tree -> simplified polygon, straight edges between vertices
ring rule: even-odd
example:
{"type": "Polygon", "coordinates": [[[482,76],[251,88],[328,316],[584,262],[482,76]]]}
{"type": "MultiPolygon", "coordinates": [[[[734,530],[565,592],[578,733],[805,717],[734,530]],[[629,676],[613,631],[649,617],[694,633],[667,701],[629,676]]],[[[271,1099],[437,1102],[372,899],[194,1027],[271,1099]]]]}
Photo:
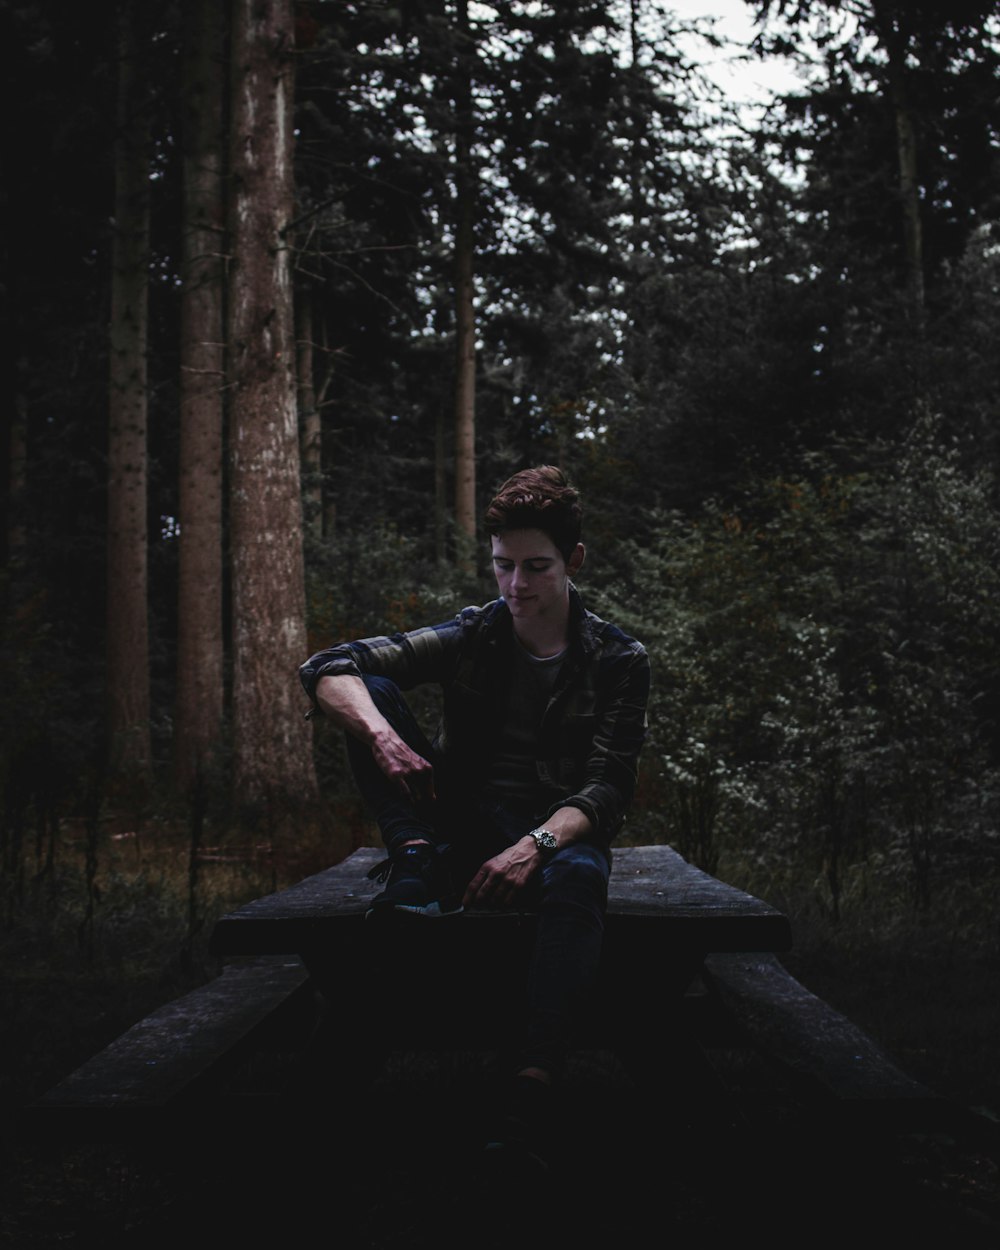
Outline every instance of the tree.
{"type": "MultiPolygon", "coordinates": [[[[834,111],[847,103],[852,113],[846,130],[840,117],[841,135],[859,135],[859,124],[867,126],[869,156],[880,150],[881,165],[855,157],[853,179],[863,204],[878,196],[878,206],[868,209],[875,225],[886,218],[886,204],[895,206],[888,215],[895,237],[896,269],[901,275],[912,321],[918,332],[923,328],[928,281],[939,275],[942,261],[958,258],[978,221],[994,177],[996,143],[1000,134],[1000,114],[995,87],[1000,64],[1000,22],[992,0],[962,0],[916,4],[900,0],[758,0],[754,5],[761,19],[784,19],[795,37],[808,29],[826,61],[826,77],[801,100],[821,120],[829,97],[834,111]]],[[[762,39],[762,47],[790,46],[781,30],[762,39]]],[[[850,184],[839,186],[840,195],[850,195],[850,184]]],[[[826,140],[836,148],[835,131],[826,140]]]]}
{"type": "Polygon", "coordinates": [[[235,0],[232,31],[231,214],[232,266],[229,289],[229,322],[231,407],[231,532],[233,592],[233,729],[235,793],[249,813],[264,813],[278,824],[317,796],[310,733],[295,680],[295,663],[306,654],[305,607],[292,293],[286,229],[292,221],[292,88],[293,21],[291,0],[261,6],[253,0],[235,0]]]}
{"type": "Polygon", "coordinates": [[[108,466],[107,609],[107,696],[111,767],[119,776],[141,777],[150,766],[150,711],[147,597],[147,390],[146,361],[148,320],[150,115],[146,81],[138,57],[137,4],[125,0],[119,11],[117,136],[115,146],[115,218],[111,304],[108,466]]]}
{"type": "Polygon", "coordinates": [[[322,430],[314,372],[314,344],[313,291],[307,282],[296,294],[295,305],[297,385],[304,484],[304,502],[307,508],[306,525],[313,537],[320,540],[323,536],[324,520],[322,483],[322,430]]]}
{"type": "MultiPolygon", "coordinates": [[[[310,190],[320,203],[337,204],[327,233],[322,303],[351,309],[328,316],[344,346],[335,382],[338,437],[355,455],[333,469],[345,519],[369,512],[371,497],[392,498],[394,517],[423,524],[433,465],[436,499],[445,499],[444,460],[452,467],[459,529],[475,526],[474,473],[495,482],[529,458],[585,457],[589,439],[617,398],[607,385],[610,374],[621,377],[627,329],[649,312],[635,295],[664,267],[701,264],[715,247],[722,226],[708,227],[711,197],[705,195],[704,140],[696,132],[687,85],[692,68],[674,47],[674,27],[658,3],[566,5],[513,3],[468,6],[437,0],[418,6],[363,5],[337,12],[322,59],[312,62],[303,118],[310,190]],[[322,198],[314,181],[321,133],[332,143],[322,198]],[[457,400],[443,391],[452,376],[456,339],[460,361],[457,400]],[[626,17],[634,34],[630,59],[621,32],[626,17]],[[450,410],[463,415],[446,429],[437,419],[450,410]]],[[[639,370],[643,344],[629,354],[628,368],[639,370]]]]}
{"type": "Polygon", "coordinates": [[[180,532],[176,709],[174,731],[175,779],[182,793],[198,783],[221,739],[223,715],[223,492],[224,278],[223,116],[224,80],[222,9],[212,0],[189,0],[185,12],[182,102],[183,176],[179,500],[180,532]]]}
{"type": "Polygon", "coordinates": [[[467,0],[458,0],[456,7],[457,41],[456,45],[453,95],[455,114],[455,212],[454,235],[456,355],[455,406],[455,519],[459,534],[471,545],[476,535],[475,408],[476,354],[476,328],[474,304],[474,277],[476,182],[472,148],[474,128],[472,95],[475,48],[470,28],[467,0]]]}

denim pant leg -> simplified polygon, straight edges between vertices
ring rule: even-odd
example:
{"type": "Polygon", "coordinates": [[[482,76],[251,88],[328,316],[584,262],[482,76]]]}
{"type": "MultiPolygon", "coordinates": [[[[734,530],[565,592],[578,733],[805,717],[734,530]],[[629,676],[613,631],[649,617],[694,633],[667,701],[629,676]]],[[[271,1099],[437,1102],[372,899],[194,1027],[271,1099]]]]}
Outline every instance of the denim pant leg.
{"type": "MultiPolygon", "coordinates": [[[[537,911],[537,931],[529,968],[526,995],[527,1014],[522,1042],[515,1057],[516,1071],[533,1066],[556,1075],[562,1070],[573,1025],[594,986],[599,969],[611,863],[606,851],[590,843],[578,842],[559,850],[543,866],[540,880],[532,883],[519,905],[526,911],[537,911]]],[[[501,845],[512,845],[537,822],[529,814],[485,798],[479,802],[479,830],[490,830],[501,845]]]]}
{"type": "Polygon", "coordinates": [[[525,1041],[518,1067],[536,1067],[557,1074],[564,1065],[570,1031],[596,981],[600,960],[611,862],[603,850],[589,843],[576,843],[555,853],[543,868],[537,937],[529,973],[527,991],[528,1016],[525,1041]]]}
{"type": "MultiPolygon", "coordinates": [[[[358,789],[377,822],[385,844],[391,852],[412,838],[423,838],[432,843],[440,842],[433,820],[433,804],[428,800],[414,801],[392,784],[378,766],[369,747],[348,734],[346,738],[348,757],[358,789]]],[[[407,744],[425,759],[434,764],[433,748],[414,718],[410,708],[396,684],[387,678],[365,675],[362,679],[377,709],[407,744]]]]}
{"type": "MultiPolygon", "coordinates": [[[[538,911],[537,935],[529,969],[527,992],[528,1018],[517,1068],[537,1067],[556,1074],[563,1067],[570,1029],[595,980],[600,961],[610,864],[605,850],[580,841],[558,851],[543,865],[541,879],[524,900],[527,909],[538,911]]],[[[459,861],[470,871],[491,855],[521,838],[534,823],[528,815],[507,810],[502,803],[458,793],[440,797],[437,804],[426,801],[415,803],[392,785],[378,767],[368,747],[347,736],[348,753],[358,788],[372,811],[390,851],[415,836],[436,844],[452,840],[459,861]],[[463,813],[467,820],[451,829],[456,813],[463,813]],[[478,818],[469,823],[468,813],[477,809],[478,818]]],[[[363,679],[379,711],[412,749],[434,764],[434,751],[396,685],[387,679],[367,676],[363,679]]]]}

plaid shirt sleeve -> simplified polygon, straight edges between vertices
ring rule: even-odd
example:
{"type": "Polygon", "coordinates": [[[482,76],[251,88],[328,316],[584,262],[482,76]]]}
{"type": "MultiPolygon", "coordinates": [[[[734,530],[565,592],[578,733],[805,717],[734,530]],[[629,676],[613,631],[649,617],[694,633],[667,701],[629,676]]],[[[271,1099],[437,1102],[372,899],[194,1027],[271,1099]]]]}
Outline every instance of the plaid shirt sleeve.
{"type": "Polygon", "coordinates": [[[444,623],[390,636],[381,636],[342,643],[315,654],[300,667],[299,676],[313,706],[311,715],[317,711],[315,691],[320,678],[327,676],[348,675],[359,676],[363,674],[387,677],[404,690],[424,683],[445,681],[455,662],[461,639],[460,617],[444,623]]]}
{"type": "Polygon", "coordinates": [[[578,807],[590,817],[596,841],[609,844],[620,827],[635,790],[639,754],[647,733],[647,706],[650,689],[650,666],[647,653],[640,643],[620,635],[623,644],[613,648],[601,661],[598,681],[602,694],[602,712],[597,722],[583,771],[584,780],[576,791],[553,805],[549,815],[565,805],[578,807]]]}

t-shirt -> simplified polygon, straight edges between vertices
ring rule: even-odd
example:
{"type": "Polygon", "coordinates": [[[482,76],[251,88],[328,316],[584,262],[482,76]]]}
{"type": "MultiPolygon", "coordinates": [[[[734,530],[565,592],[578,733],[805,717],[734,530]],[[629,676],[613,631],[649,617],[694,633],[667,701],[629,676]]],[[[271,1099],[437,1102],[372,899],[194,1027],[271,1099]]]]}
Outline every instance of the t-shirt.
{"type": "Polygon", "coordinates": [[[537,765],[541,722],[550,698],[555,688],[566,653],[566,649],[551,657],[535,657],[515,639],[511,651],[513,660],[505,695],[505,705],[493,752],[487,766],[486,781],[489,788],[501,796],[519,799],[518,806],[541,807],[551,798],[539,783],[537,765]]]}

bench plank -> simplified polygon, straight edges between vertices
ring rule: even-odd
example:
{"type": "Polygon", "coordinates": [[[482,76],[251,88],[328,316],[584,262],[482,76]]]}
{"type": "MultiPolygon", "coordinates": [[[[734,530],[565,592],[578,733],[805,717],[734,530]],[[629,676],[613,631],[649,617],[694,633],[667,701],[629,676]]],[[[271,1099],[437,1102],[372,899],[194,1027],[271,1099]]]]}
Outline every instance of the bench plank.
{"type": "Polygon", "coordinates": [[[714,954],[706,959],[703,974],[706,983],[728,1009],[751,1041],[795,1077],[832,1098],[851,1104],[905,1101],[932,1103],[943,1101],[899,1069],[863,1030],[799,983],[772,953],[714,954]]]}
{"type": "Polygon", "coordinates": [[[205,1081],[255,1040],[276,1015],[307,994],[308,975],[301,961],[282,959],[230,965],[214,980],[153,1012],[33,1103],[32,1112],[42,1115],[80,1111],[113,1113],[116,1118],[166,1107],[201,1090],[205,1081]]]}

